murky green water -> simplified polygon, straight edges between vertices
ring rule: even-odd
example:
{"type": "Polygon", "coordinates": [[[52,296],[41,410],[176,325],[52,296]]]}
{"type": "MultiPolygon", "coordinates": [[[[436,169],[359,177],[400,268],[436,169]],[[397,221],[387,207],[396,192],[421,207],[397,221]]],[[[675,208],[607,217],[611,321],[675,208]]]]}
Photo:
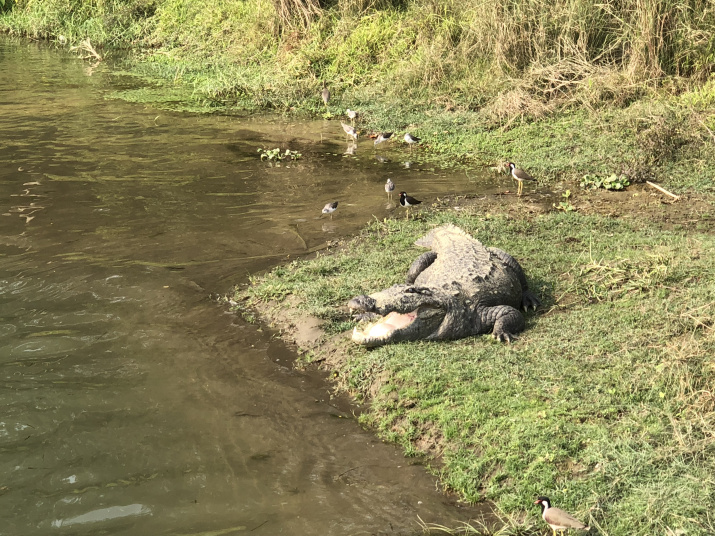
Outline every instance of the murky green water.
{"type": "Polygon", "coordinates": [[[182,115],[103,98],[125,82],[103,66],[93,69],[75,58],[37,45],[0,39],[0,406],[0,535],[81,534],[316,534],[409,534],[418,530],[418,519],[451,525],[472,515],[435,490],[435,479],[354,423],[346,401],[330,400],[330,387],[317,375],[298,373],[290,369],[291,354],[280,342],[222,310],[208,295],[223,292],[252,273],[352,233],[373,217],[382,218],[393,212],[382,187],[387,176],[414,195],[428,200],[443,193],[475,189],[465,178],[427,171],[417,162],[404,166],[410,153],[395,148],[380,152],[389,162],[376,160],[370,140],[360,143],[355,155],[343,155],[347,148],[338,121],[305,123],[182,115]],[[279,146],[301,151],[305,157],[291,166],[272,167],[257,158],[256,149],[279,146]],[[320,214],[324,203],[337,199],[342,203],[332,219],[320,214]]]}

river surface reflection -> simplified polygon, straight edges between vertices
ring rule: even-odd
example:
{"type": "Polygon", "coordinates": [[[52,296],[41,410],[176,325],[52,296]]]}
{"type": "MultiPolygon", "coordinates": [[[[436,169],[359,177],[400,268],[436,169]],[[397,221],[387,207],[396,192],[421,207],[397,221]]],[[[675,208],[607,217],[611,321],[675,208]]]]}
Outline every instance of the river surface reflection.
{"type": "Polygon", "coordinates": [[[227,313],[210,298],[257,271],[323,246],[328,240],[352,234],[369,220],[393,214],[382,186],[389,175],[401,189],[428,200],[442,194],[475,189],[466,178],[426,169],[397,146],[375,154],[367,139],[350,155],[338,121],[288,122],[284,120],[178,114],[104,98],[121,80],[104,65],[92,70],[76,58],[44,47],[0,38],[0,377],[2,382],[0,428],[0,533],[14,536],[58,534],[278,534],[307,535],[418,534],[418,519],[452,525],[474,514],[435,490],[435,479],[357,425],[346,402],[330,398],[330,388],[319,375],[291,370],[292,355],[279,340],[227,313]],[[293,165],[272,166],[258,159],[256,149],[279,147],[301,151],[303,158],[293,165]],[[341,201],[333,219],[320,214],[325,202],[341,201]]]}

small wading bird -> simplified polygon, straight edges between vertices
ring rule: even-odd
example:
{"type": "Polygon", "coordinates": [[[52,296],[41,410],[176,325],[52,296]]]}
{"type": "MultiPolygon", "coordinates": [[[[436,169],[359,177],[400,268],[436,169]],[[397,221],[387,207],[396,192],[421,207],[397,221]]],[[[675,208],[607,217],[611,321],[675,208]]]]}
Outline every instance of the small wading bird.
{"type": "Polygon", "coordinates": [[[323,90],[322,88],[321,96],[325,106],[326,106],[326,111],[328,107],[328,103],[330,99],[330,92],[324,84],[323,90]]]}
{"type": "Polygon", "coordinates": [[[388,199],[392,197],[392,192],[394,191],[395,187],[394,183],[392,182],[390,178],[387,178],[387,180],[384,186],[386,192],[388,196],[388,199]]]}
{"type": "Polygon", "coordinates": [[[357,116],[357,112],[348,108],[346,111],[346,114],[351,121],[351,124],[354,125],[354,122],[357,116]]]}
{"type": "Polygon", "coordinates": [[[556,536],[556,531],[565,531],[569,529],[575,529],[588,530],[590,528],[568,513],[558,508],[552,507],[549,498],[541,496],[533,503],[541,505],[542,511],[542,516],[545,522],[549,525],[553,532],[553,536],[556,536]]]}
{"type": "Polygon", "coordinates": [[[322,210],[323,215],[324,214],[330,214],[332,220],[332,213],[336,211],[338,206],[338,202],[336,201],[331,203],[327,203],[322,210]]]}
{"type": "Polygon", "coordinates": [[[406,215],[406,219],[410,218],[409,217],[409,207],[420,204],[422,202],[408,195],[404,191],[400,193],[400,205],[407,209],[406,215]]]}
{"type": "Polygon", "coordinates": [[[391,138],[393,134],[393,132],[382,132],[378,133],[376,138],[374,142],[374,146],[375,148],[381,143],[391,138]]]}
{"type": "Polygon", "coordinates": [[[518,188],[517,195],[522,195],[524,181],[532,181],[536,182],[536,179],[535,179],[522,169],[517,168],[513,162],[508,162],[512,177],[518,182],[518,188]]]}
{"type": "Polygon", "coordinates": [[[421,140],[421,138],[411,135],[409,132],[404,134],[404,141],[407,143],[411,151],[413,145],[419,143],[421,140]]]}
{"type": "Polygon", "coordinates": [[[358,134],[355,128],[345,123],[341,122],[341,125],[346,134],[346,140],[349,136],[353,137],[355,141],[357,141],[358,135],[358,134]]]}

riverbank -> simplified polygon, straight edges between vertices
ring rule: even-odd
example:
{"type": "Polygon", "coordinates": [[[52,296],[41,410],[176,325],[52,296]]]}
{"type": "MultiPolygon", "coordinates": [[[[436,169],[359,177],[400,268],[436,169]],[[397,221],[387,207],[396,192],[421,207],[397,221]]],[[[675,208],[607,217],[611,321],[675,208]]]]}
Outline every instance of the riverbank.
{"type": "Polygon", "coordinates": [[[536,9],[517,3],[507,15],[497,3],[465,10],[456,2],[365,3],[344,1],[320,7],[316,2],[220,1],[206,5],[187,1],[141,0],[97,2],[32,1],[5,2],[0,18],[0,30],[50,42],[96,63],[99,56],[110,62],[121,56],[122,73],[135,81],[110,97],[197,112],[271,111],[296,117],[322,115],[335,120],[337,134],[347,107],[358,111],[358,127],[364,135],[374,131],[410,132],[423,139],[418,155],[444,166],[495,167],[510,159],[531,172],[545,186],[568,182],[579,184],[586,174],[597,180],[616,174],[633,183],[652,180],[677,193],[715,193],[715,93],[713,46],[705,37],[715,34],[715,14],[678,5],[636,6],[633,10],[616,6],[544,3],[536,9]],[[332,92],[327,108],[319,96],[324,85],[332,92]],[[297,9],[289,13],[277,8],[292,5],[297,9]]]}
{"type": "Polygon", "coordinates": [[[715,236],[686,214],[644,189],[614,195],[628,198],[663,216],[648,225],[639,217],[615,218],[583,205],[571,212],[541,209],[526,198],[518,200],[503,197],[445,200],[416,221],[391,220],[370,225],[359,237],[309,261],[297,261],[257,278],[233,297],[245,315],[259,309],[262,318],[298,343],[305,363],[318,362],[332,370],[339,389],[371,404],[360,420],[405,448],[408,455],[426,454],[440,460],[436,468],[445,487],[471,501],[492,500],[515,526],[538,522],[538,510],[531,506],[535,495],[544,494],[609,535],[710,534],[714,528],[706,513],[712,510],[715,443],[715,411],[710,386],[715,381],[713,315],[715,273],[709,252],[715,248],[715,236]],[[402,281],[410,263],[421,251],[411,243],[432,226],[445,222],[456,223],[487,244],[505,249],[519,259],[544,307],[527,317],[527,328],[515,345],[501,344],[486,336],[445,343],[419,342],[393,345],[368,351],[351,343],[345,331],[353,327],[345,306],[350,297],[402,281]],[[309,316],[319,320],[320,330],[304,319],[309,316]]]}

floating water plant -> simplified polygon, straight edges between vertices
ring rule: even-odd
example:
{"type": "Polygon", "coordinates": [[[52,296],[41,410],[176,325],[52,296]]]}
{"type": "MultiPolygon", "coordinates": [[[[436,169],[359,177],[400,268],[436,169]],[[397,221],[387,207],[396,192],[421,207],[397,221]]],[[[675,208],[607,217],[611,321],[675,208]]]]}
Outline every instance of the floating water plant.
{"type": "Polygon", "coordinates": [[[270,149],[266,149],[260,148],[257,150],[260,154],[261,161],[262,160],[266,159],[270,161],[295,160],[301,158],[302,154],[298,152],[287,149],[282,153],[280,148],[270,149]]]}

